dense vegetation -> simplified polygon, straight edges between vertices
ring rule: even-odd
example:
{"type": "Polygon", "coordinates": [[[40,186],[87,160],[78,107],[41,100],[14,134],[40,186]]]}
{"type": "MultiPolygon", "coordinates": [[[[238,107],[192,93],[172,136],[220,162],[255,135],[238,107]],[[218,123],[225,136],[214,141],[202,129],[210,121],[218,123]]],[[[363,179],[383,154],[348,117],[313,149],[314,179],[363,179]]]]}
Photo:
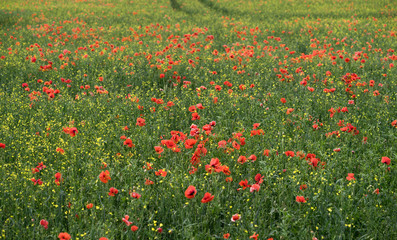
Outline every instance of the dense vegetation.
{"type": "Polygon", "coordinates": [[[127,0],[43,0],[37,1],[3,0],[0,6],[0,215],[1,239],[293,239],[397,239],[397,183],[395,166],[397,157],[397,56],[396,1],[354,0],[254,0],[155,0],[151,1],[127,0]]]}

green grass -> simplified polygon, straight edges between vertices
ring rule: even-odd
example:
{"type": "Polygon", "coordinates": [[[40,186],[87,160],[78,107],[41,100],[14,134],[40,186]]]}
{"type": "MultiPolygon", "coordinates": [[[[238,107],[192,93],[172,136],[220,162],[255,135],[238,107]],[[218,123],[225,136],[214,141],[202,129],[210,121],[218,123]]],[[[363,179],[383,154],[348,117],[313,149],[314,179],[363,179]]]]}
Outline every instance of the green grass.
{"type": "Polygon", "coordinates": [[[74,239],[220,239],[229,232],[231,239],[247,239],[257,233],[260,239],[397,239],[397,194],[396,165],[397,135],[396,28],[397,6],[394,1],[264,0],[132,1],[125,0],[115,1],[36,1],[4,0],[0,7],[0,142],[6,146],[0,149],[0,239],[57,239],[60,233],[67,232],[74,239]],[[244,179],[252,186],[258,173],[263,176],[258,193],[242,187],[244,179]],[[213,158],[218,158],[224,171],[207,170],[213,158]],[[192,185],[198,192],[191,200],[185,196],[185,190],[192,185]],[[101,182],[99,175],[108,169],[111,179],[106,183],[101,182]],[[207,203],[200,202],[207,191],[215,198],[207,203]],[[258,160],[241,163],[241,157],[255,155],[258,160]],[[186,139],[198,140],[192,148],[185,148],[186,139]],[[168,148],[163,142],[172,139],[178,149],[168,148]],[[78,131],[74,137],[65,129],[73,127],[78,131]],[[116,196],[108,196],[111,187],[118,189],[116,196]],[[123,143],[126,138],[132,139],[132,149],[123,143]],[[195,136],[191,135],[192,123],[199,129],[195,136]],[[145,126],[137,126],[137,118],[145,119],[145,126]],[[305,196],[306,203],[298,203],[296,196],[305,196]],[[384,156],[391,160],[390,166],[381,162],[384,156]],[[48,221],[48,230],[39,223],[42,219],[48,221]],[[348,173],[354,173],[355,180],[347,181],[348,173]],[[240,220],[230,221],[234,214],[240,214],[240,220]],[[42,180],[42,185],[32,183],[32,178],[42,180]],[[154,146],[161,146],[164,151],[158,154],[154,146]],[[141,198],[132,198],[131,192],[139,193],[141,198]],[[130,226],[121,219],[129,215],[130,226]],[[62,175],[57,185],[55,173],[62,175]],[[225,148],[219,146],[219,141],[226,141],[225,148]],[[195,111],[201,119],[192,120],[195,111]],[[285,155],[289,151],[293,151],[294,157],[285,155]],[[38,170],[41,161],[46,167],[38,170]],[[208,124],[216,122],[210,131],[208,124]],[[137,231],[130,230],[133,225],[138,227],[137,231]],[[154,184],[146,185],[148,178],[154,184]],[[162,177],[159,170],[167,171],[162,177]],[[86,209],[90,202],[94,208],[86,209]]]}

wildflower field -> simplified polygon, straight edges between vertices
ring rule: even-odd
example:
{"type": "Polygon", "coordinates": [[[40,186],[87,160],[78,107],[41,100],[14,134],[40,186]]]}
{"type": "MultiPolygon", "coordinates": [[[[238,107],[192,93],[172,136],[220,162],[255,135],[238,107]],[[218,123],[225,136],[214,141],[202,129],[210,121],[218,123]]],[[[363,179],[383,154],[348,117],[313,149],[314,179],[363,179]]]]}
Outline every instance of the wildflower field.
{"type": "Polygon", "coordinates": [[[397,239],[397,52],[397,2],[392,0],[111,0],[1,0],[0,8],[0,239],[109,239],[397,239]]]}

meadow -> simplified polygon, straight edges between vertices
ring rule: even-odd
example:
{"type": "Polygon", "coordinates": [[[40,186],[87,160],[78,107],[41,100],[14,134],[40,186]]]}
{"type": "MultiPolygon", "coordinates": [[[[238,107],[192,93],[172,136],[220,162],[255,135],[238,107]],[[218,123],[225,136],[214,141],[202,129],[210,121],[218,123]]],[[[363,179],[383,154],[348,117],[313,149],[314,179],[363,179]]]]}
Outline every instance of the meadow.
{"type": "Polygon", "coordinates": [[[143,239],[397,239],[397,52],[397,2],[393,0],[188,0],[31,0],[1,0],[0,9],[0,239],[98,239],[102,240],[143,239]]]}

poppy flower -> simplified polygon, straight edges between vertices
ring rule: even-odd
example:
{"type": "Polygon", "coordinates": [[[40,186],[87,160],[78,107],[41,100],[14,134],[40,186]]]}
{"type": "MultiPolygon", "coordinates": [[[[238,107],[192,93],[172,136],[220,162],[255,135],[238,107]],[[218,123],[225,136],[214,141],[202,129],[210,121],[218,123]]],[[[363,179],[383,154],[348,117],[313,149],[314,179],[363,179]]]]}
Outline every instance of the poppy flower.
{"type": "Polygon", "coordinates": [[[305,203],[306,201],[306,199],[302,196],[296,196],[296,202],[301,203],[305,203]]]}
{"type": "Polygon", "coordinates": [[[286,103],[286,99],[285,98],[281,98],[280,100],[283,104],[286,103]]]}
{"type": "Polygon", "coordinates": [[[239,185],[244,188],[243,189],[244,191],[247,187],[251,187],[251,185],[249,185],[247,179],[241,181],[240,180],[239,185]]]}
{"type": "MultiPolygon", "coordinates": [[[[391,124],[392,126],[397,128],[397,120],[394,120],[391,124]]],[[[1,147],[1,143],[0,145],[1,147]]]]}
{"type": "Polygon", "coordinates": [[[225,239],[229,239],[230,235],[231,234],[227,233],[223,235],[224,240],[225,239]]]}
{"type": "Polygon", "coordinates": [[[129,216],[128,215],[125,215],[123,219],[122,217],[122,221],[128,226],[129,226],[133,223],[129,221],[128,222],[129,216]]]}
{"type": "Polygon", "coordinates": [[[137,121],[136,125],[141,127],[146,125],[145,121],[146,120],[142,118],[138,118],[137,121]]]}
{"type": "Polygon", "coordinates": [[[254,178],[257,184],[261,184],[263,181],[264,176],[262,176],[259,172],[254,178]]]}
{"type": "Polygon", "coordinates": [[[128,140],[127,138],[124,142],[124,145],[126,145],[131,148],[135,146],[132,142],[132,140],[128,138],[128,140]]]}
{"type": "Polygon", "coordinates": [[[258,184],[253,184],[250,188],[250,192],[254,192],[254,191],[258,192],[260,189],[260,185],[258,184]]]}
{"type": "Polygon", "coordinates": [[[266,149],[265,148],[263,155],[269,157],[270,150],[266,149]]]}
{"type": "Polygon", "coordinates": [[[161,169],[155,172],[156,176],[160,176],[164,177],[168,174],[167,173],[165,170],[161,169]]]}
{"type": "Polygon", "coordinates": [[[44,229],[46,229],[47,231],[48,227],[48,223],[49,225],[48,221],[47,221],[43,219],[41,220],[40,221],[40,225],[44,227],[44,229]]]}
{"type": "Polygon", "coordinates": [[[118,190],[116,188],[112,187],[109,189],[109,191],[108,195],[111,196],[116,196],[114,195],[118,194],[118,190]]]}
{"type": "Polygon", "coordinates": [[[285,155],[289,157],[294,157],[295,155],[296,154],[292,151],[287,151],[286,150],[285,155]]]}
{"type": "Polygon", "coordinates": [[[288,115],[294,111],[294,109],[292,108],[288,108],[286,114],[288,115]]]}
{"type": "Polygon", "coordinates": [[[189,199],[190,199],[194,198],[197,193],[197,191],[195,187],[191,185],[186,189],[185,193],[185,197],[189,199]]]}
{"type": "Polygon", "coordinates": [[[132,231],[135,232],[139,229],[136,225],[133,225],[131,228],[132,231]]]}
{"type": "Polygon", "coordinates": [[[188,149],[194,148],[192,147],[196,144],[197,140],[193,139],[187,139],[185,142],[185,148],[188,149]]]}
{"type": "Polygon", "coordinates": [[[348,173],[348,176],[345,178],[349,181],[354,180],[356,180],[354,176],[354,173],[348,173]]]}
{"type": "Polygon", "coordinates": [[[201,201],[203,203],[207,203],[213,200],[214,199],[214,195],[209,194],[211,193],[206,192],[204,196],[201,201]]]}
{"type": "Polygon", "coordinates": [[[390,158],[386,157],[382,157],[381,162],[387,165],[390,165],[391,161],[390,158]]]}
{"type": "Polygon", "coordinates": [[[255,240],[257,240],[259,236],[259,234],[256,234],[256,232],[248,238],[252,239],[251,238],[255,240]]]}
{"type": "Polygon", "coordinates": [[[100,180],[104,183],[106,183],[110,180],[111,180],[109,171],[107,169],[106,171],[102,171],[100,175],[99,176],[100,180]]]}
{"type": "Polygon", "coordinates": [[[6,145],[4,143],[0,143],[0,148],[1,148],[5,149],[6,145]]]}
{"type": "Polygon", "coordinates": [[[98,240],[108,240],[108,238],[104,237],[102,237],[98,240]]]}
{"type": "Polygon", "coordinates": [[[131,192],[130,195],[132,197],[138,199],[142,196],[141,195],[135,192],[131,192]]]}
{"type": "Polygon", "coordinates": [[[69,135],[72,137],[76,136],[76,135],[78,132],[77,128],[75,127],[73,127],[69,129],[69,135]]]}
{"type": "Polygon", "coordinates": [[[231,219],[232,222],[235,222],[241,219],[241,215],[239,214],[234,214],[231,219]]]}
{"type": "Polygon", "coordinates": [[[163,148],[159,146],[155,146],[154,148],[157,153],[160,154],[165,150],[163,148]]]}
{"type": "Polygon", "coordinates": [[[154,184],[154,182],[148,179],[145,180],[145,185],[150,185],[154,184]]]}
{"type": "Polygon", "coordinates": [[[71,238],[71,236],[66,232],[61,232],[58,236],[59,239],[62,240],[70,240],[71,238]]]}
{"type": "Polygon", "coordinates": [[[91,203],[90,203],[86,205],[86,208],[89,209],[93,208],[93,204],[91,203]]]}

